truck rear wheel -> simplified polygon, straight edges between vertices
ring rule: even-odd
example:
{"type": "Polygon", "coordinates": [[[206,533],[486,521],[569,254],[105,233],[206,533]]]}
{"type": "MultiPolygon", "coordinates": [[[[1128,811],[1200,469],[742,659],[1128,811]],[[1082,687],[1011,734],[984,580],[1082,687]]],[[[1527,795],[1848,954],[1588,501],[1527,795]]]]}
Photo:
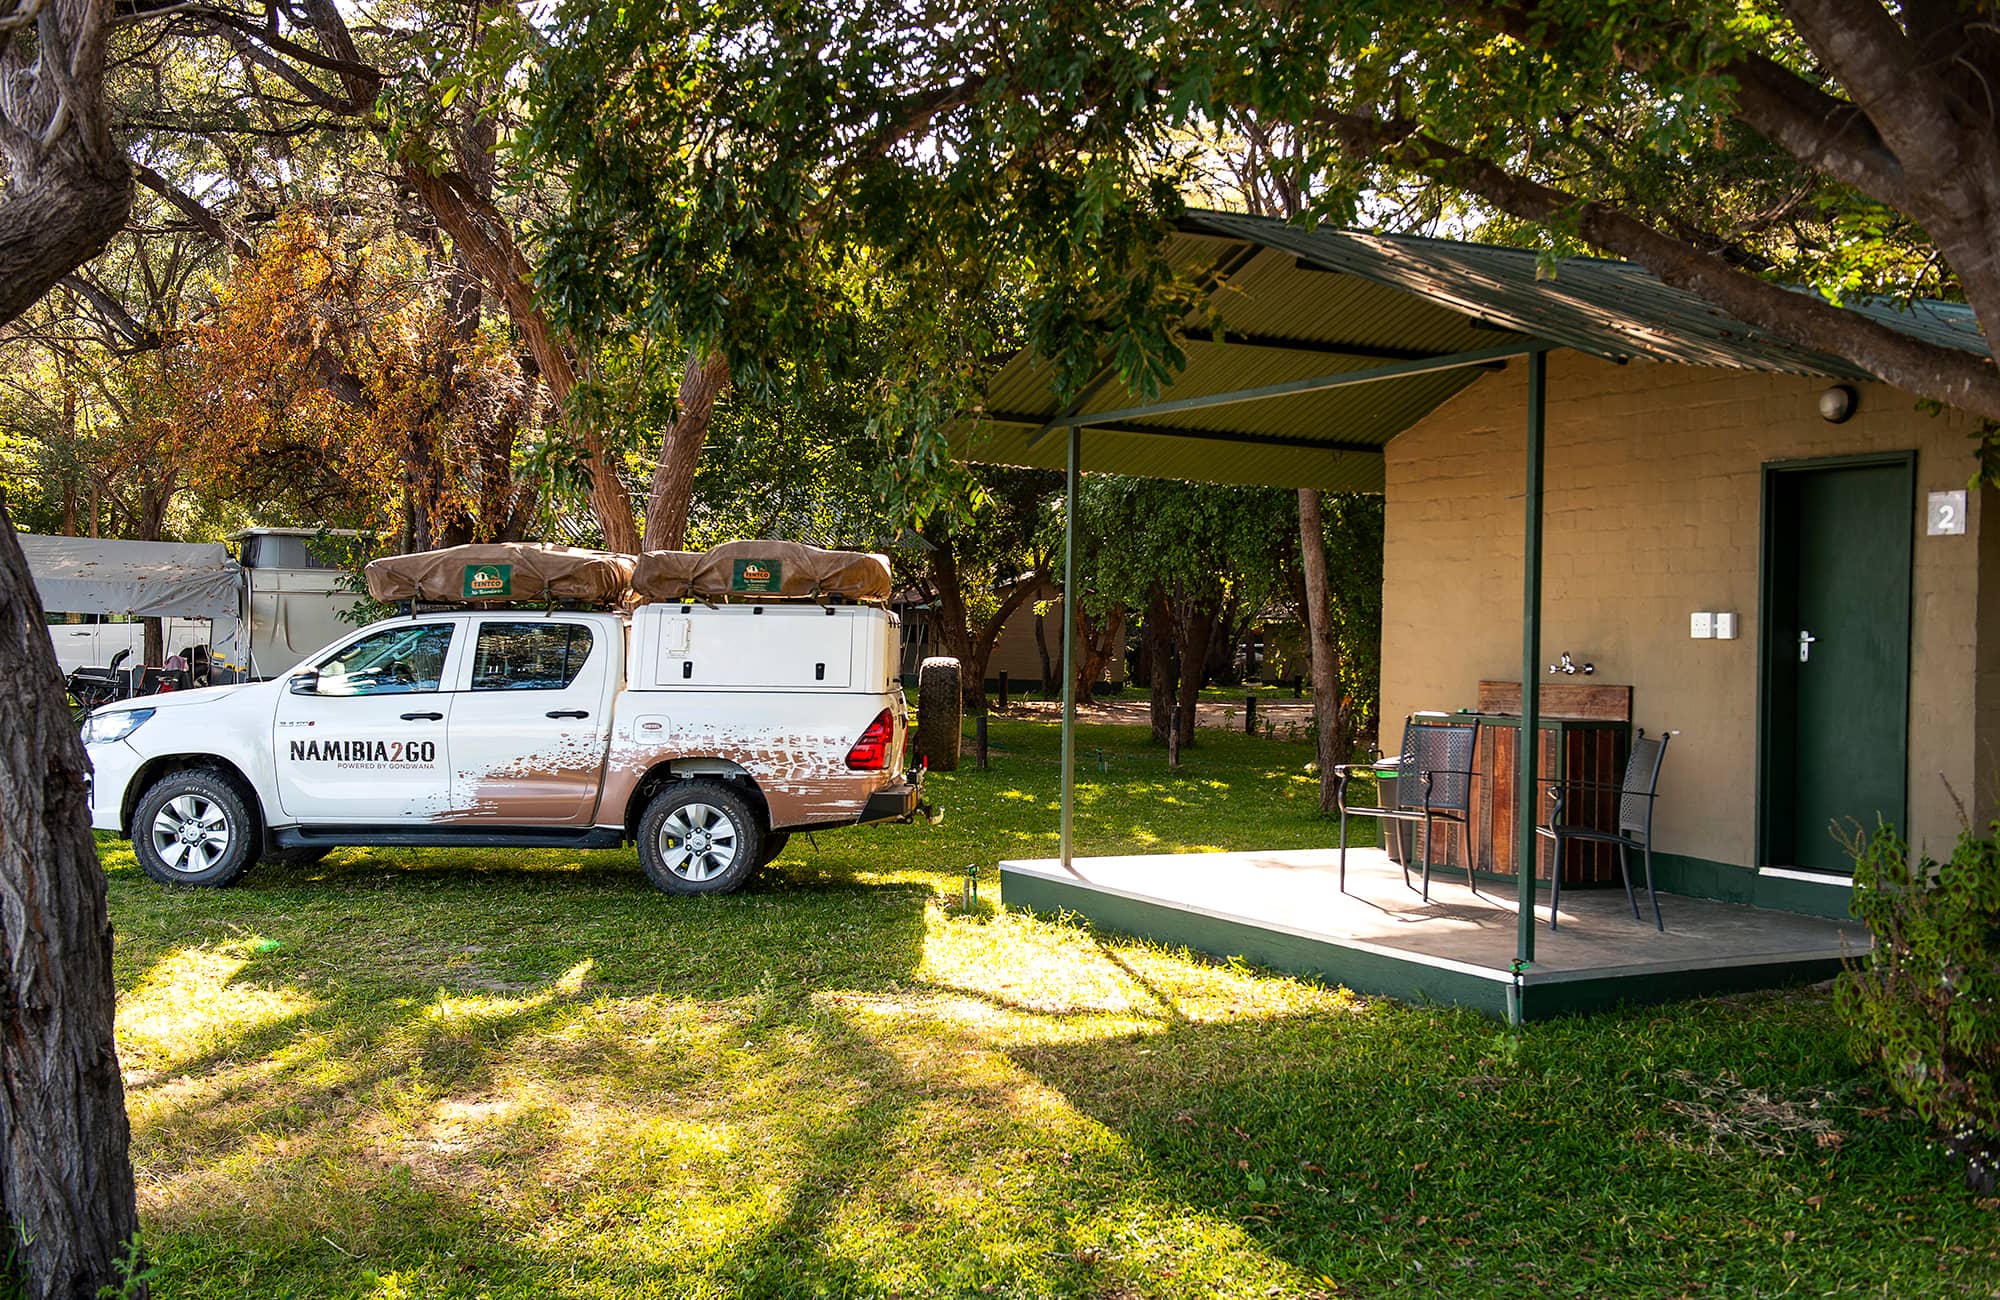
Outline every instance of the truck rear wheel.
{"type": "Polygon", "coordinates": [[[963,702],[960,661],[951,657],[931,657],[922,661],[918,677],[916,751],[918,758],[928,760],[928,767],[935,771],[955,771],[959,763],[963,717],[963,702]]]}
{"type": "Polygon", "coordinates": [[[670,894],[730,893],[739,888],[760,864],[763,845],[762,827],[746,800],[723,782],[703,778],[670,782],[652,799],[640,821],[638,843],[640,863],[654,886],[670,894]]]}
{"type": "Polygon", "coordinates": [[[132,841],[137,862],[150,878],[165,884],[219,887],[233,883],[254,863],[259,848],[255,820],[237,786],[217,773],[203,769],[186,769],[166,776],[149,787],[136,806],[132,826],[132,841]]]}

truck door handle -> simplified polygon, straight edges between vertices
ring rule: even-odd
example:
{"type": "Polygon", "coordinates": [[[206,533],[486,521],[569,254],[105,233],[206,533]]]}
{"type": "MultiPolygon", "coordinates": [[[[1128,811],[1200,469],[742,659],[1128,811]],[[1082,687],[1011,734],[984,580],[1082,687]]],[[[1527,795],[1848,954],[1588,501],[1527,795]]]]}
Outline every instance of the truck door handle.
{"type": "Polygon", "coordinates": [[[585,719],[590,715],[584,710],[556,710],[547,712],[545,716],[552,719],[570,718],[577,719],[585,719]]]}
{"type": "Polygon", "coordinates": [[[408,712],[400,715],[401,719],[408,721],[424,720],[437,721],[442,720],[444,715],[439,712],[408,712]]]}

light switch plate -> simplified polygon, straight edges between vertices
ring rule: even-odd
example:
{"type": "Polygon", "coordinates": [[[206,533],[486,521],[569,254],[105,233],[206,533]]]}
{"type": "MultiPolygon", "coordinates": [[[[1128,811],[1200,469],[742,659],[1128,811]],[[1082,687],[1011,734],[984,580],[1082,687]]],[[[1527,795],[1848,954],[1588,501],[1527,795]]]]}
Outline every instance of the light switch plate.
{"type": "Polygon", "coordinates": [[[1690,638],[1695,639],[1711,639],[1715,635],[1714,626],[1714,615],[1709,612],[1695,612],[1690,615],[1690,638]]]}
{"type": "Polygon", "coordinates": [[[1738,635],[1737,616],[1734,612],[1717,612],[1714,616],[1713,630],[1715,639],[1736,639],[1738,635]]]}

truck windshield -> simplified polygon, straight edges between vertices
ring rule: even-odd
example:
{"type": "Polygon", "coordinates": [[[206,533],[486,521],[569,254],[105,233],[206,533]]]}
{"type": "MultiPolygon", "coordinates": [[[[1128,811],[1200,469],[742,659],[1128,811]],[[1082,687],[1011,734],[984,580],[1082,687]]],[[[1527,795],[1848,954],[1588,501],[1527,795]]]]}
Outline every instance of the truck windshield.
{"type": "Polygon", "coordinates": [[[429,624],[392,629],[362,638],[319,666],[318,695],[357,695],[438,691],[442,670],[454,628],[449,624],[429,624]]]}

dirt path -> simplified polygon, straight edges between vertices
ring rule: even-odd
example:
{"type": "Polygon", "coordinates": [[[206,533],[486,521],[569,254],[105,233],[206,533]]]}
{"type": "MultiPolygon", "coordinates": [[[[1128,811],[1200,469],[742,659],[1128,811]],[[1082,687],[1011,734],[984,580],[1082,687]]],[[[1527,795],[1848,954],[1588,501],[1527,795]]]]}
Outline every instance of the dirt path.
{"type": "MultiPolygon", "coordinates": [[[[1150,719],[1150,701],[1143,695],[1101,698],[1078,706],[1078,719],[1083,722],[1101,724],[1147,726],[1150,719]]],[[[1275,701],[1259,697],[1257,711],[1260,732],[1267,719],[1281,736],[1290,725],[1302,730],[1312,718],[1311,702],[1304,700],[1275,701]]],[[[1204,701],[1197,704],[1197,726],[1204,729],[1223,730],[1242,730],[1244,723],[1242,702],[1229,703],[1204,701]]],[[[1005,716],[1059,720],[1062,711],[1060,701],[1013,700],[1005,716]]]]}

